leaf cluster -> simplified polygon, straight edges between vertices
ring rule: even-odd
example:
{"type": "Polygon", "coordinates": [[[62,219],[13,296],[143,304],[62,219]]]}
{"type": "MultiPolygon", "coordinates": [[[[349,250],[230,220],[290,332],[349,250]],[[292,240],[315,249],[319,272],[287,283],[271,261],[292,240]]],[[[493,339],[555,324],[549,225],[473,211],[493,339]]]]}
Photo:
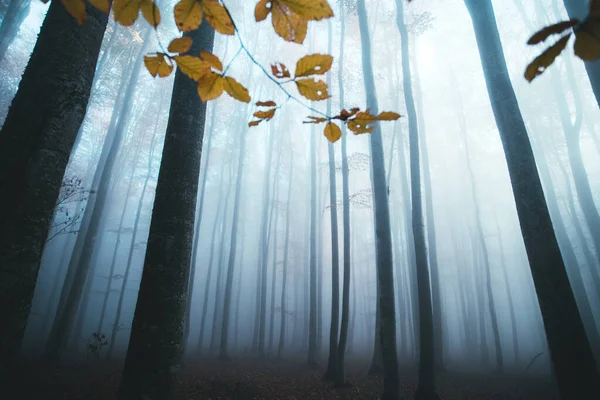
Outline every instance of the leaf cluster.
{"type": "MultiPolygon", "coordinates": [[[[370,114],[369,110],[362,112],[357,108],[342,110],[338,116],[328,116],[301,102],[290,94],[283,85],[292,82],[301,96],[312,101],[321,101],[330,98],[326,81],[314,77],[326,73],[332,68],[333,56],[325,54],[310,54],[297,61],[294,76],[283,63],[271,64],[272,77],[254,58],[244,46],[230,13],[221,0],[179,0],[172,11],[177,28],[184,33],[197,30],[204,20],[216,31],[225,35],[237,35],[242,49],[285,94],[319,116],[309,116],[307,123],[327,123],[323,134],[333,143],[342,136],[341,127],[332,120],[338,120],[347,125],[355,134],[370,133],[374,130],[374,123],[378,121],[391,121],[400,118],[399,114],[391,112],[382,113],[376,116],[370,114]]],[[[166,50],[149,54],[144,57],[144,64],[153,77],[167,77],[173,72],[175,65],[184,74],[196,82],[198,93],[203,102],[216,99],[225,92],[234,99],[248,104],[251,100],[250,92],[234,78],[226,75],[228,69],[216,55],[203,50],[199,55],[191,54],[192,39],[185,35],[172,40],[166,50]]],[[[309,22],[332,18],[334,14],[327,0],[259,0],[255,7],[255,19],[258,23],[270,17],[275,32],[286,41],[300,44],[304,42],[309,22]]],[[[133,25],[141,13],[144,19],[155,28],[161,23],[161,12],[153,0],[113,0],[112,7],[115,21],[125,26],[133,25]]],[[[104,12],[110,12],[110,0],[60,0],[71,15],[81,24],[86,21],[86,1],[92,6],[104,12]]],[[[276,103],[269,100],[255,103],[260,109],[254,113],[255,120],[249,122],[250,127],[272,119],[278,107],[276,103]]]]}
{"type": "Polygon", "coordinates": [[[582,21],[576,18],[556,23],[545,27],[533,34],[526,44],[531,45],[536,45],[543,42],[552,36],[567,33],[561,36],[554,44],[549,47],[531,62],[527,67],[525,73],[525,78],[530,82],[545,71],[556,59],[566,47],[571,37],[575,35],[575,41],[573,46],[575,55],[585,61],[592,61],[600,59],[600,0],[590,0],[589,7],[589,15],[582,21]]]}

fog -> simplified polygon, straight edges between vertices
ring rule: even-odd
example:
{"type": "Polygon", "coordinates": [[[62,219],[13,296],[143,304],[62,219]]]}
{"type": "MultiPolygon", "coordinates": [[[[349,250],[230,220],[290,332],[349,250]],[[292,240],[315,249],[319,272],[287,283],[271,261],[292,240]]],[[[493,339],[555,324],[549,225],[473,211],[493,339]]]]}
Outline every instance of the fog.
{"type": "MultiPolygon", "coordinates": [[[[328,360],[332,306],[332,255],[339,257],[338,308],[342,305],[343,253],[343,173],[341,140],[331,145],[323,134],[323,125],[303,124],[313,108],[328,115],[353,107],[368,108],[367,96],[376,96],[379,111],[395,111],[403,116],[396,122],[380,122],[391,229],[397,355],[401,368],[416,369],[419,363],[419,309],[411,210],[409,120],[403,81],[402,51],[394,1],[366,0],[375,86],[365,91],[364,56],[356,0],[330,2],[335,18],[310,23],[304,45],[289,43],[274,34],[270,21],[256,23],[253,2],[225,1],[240,33],[236,37],[216,34],[213,51],[223,62],[228,73],[251,91],[252,103],[244,104],[224,95],[208,103],[202,149],[185,326],[182,340],[184,365],[210,362],[223,353],[223,327],[227,329],[226,356],[234,360],[258,356],[304,364],[310,350],[311,314],[315,313],[317,363],[324,368],[328,360]],[[292,69],[299,57],[316,53],[333,55],[333,66],[326,76],[330,100],[310,102],[285,83],[293,98],[268,78],[271,63],[282,62],[292,69]],[[248,128],[258,100],[280,104],[273,119],[248,128]],[[265,69],[261,71],[241,47],[241,43],[265,69]],[[311,266],[315,267],[317,287],[311,287],[311,266]],[[336,180],[334,204],[331,195],[332,175],[336,180]],[[316,290],[316,303],[311,303],[311,290],[316,290]]],[[[442,362],[444,371],[490,373],[498,370],[544,378],[551,375],[551,356],[521,229],[504,150],[490,100],[470,16],[462,0],[420,0],[404,4],[421,158],[421,183],[427,255],[432,277],[433,322],[441,342],[436,338],[436,364],[442,362]]],[[[176,1],[161,0],[163,19],[156,32],[141,17],[130,28],[117,25],[111,16],[104,37],[87,110],[69,160],[45,245],[22,347],[26,359],[48,358],[89,362],[125,359],[142,275],[175,74],[167,78],[153,78],[144,67],[143,55],[160,50],[179,34],[170,12],[176,1]]],[[[597,204],[600,191],[600,114],[584,64],[569,47],[542,75],[529,84],[523,76],[526,66],[546,47],[525,44],[533,32],[553,22],[570,19],[561,0],[492,1],[509,73],[528,132],[556,235],[593,354],[600,361],[600,228],[597,204]]],[[[370,135],[346,132],[350,217],[350,285],[347,358],[365,372],[372,367],[377,317],[377,254],[370,135]]],[[[0,63],[0,124],[4,123],[49,5],[34,1],[0,63]]]]}

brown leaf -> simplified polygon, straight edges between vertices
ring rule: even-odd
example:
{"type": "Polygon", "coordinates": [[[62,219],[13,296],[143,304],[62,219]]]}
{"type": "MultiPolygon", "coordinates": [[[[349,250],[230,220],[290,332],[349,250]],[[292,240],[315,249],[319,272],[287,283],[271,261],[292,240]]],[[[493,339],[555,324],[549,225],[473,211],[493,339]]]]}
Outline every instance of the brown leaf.
{"type": "Polygon", "coordinates": [[[177,38],[172,40],[168,47],[168,51],[172,53],[183,53],[187,52],[191,48],[193,41],[190,37],[185,36],[183,37],[177,38]]]}
{"type": "Polygon", "coordinates": [[[197,57],[189,55],[182,55],[173,57],[178,67],[182,72],[193,80],[197,81],[201,76],[210,72],[210,65],[204,61],[197,57]]]}
{"type": "Polygon", "coordinates": [[[256,101],[256,106],[273,107],[277,106],[276,105],[276,103],[272,101],[265,101],[267,102],[262,101],[258,101],[257,103],[256,101]]]}
{"type": "Polygon", "coordinates": [[[579,23],[579,19],[572,19],[568,21],[564,21],[554,24],[548,26],[543,28],[530,37],[527,43],[529,45],[533,45],[538,44],[544,41],[549,37],[554,34],[559,34],[572,27],[579,23]]]}
{"type": "Polygon", "coordinates": [[[342,134],[342,132],[339,126],[332,122],[329,122],[326,126],[324,132],[325,137],[331,142],[334,143],[341,138],[342,134]]]}
{"type": "Polygon", "coordinates": [[[295,81],[299,92],[301,95],[310,100],[317,101],[324,100],[330,97],[327,90],[328,88],[327,84],[323,80],[317,81],[313,78],[308,78],[306,79],[302,79],[295,81]]]}
{"type": "Polygon", "coordinates": [[[170,75],[173,69],[173,65],[171,64],[169,60],[164,53],[158,53],[153,56],[144,56],[144,63],[147,69],[153,77],[159,76],[160,77],[165,77],[170,75]]]}
{"type": "Polygon", "coordinates": [[[255,18],[256,22],[259,22],[265,20],[271,11],[272,4],[271,0],[260,0],[257,4],[255,8],[255,18]]]}
{"type": "Polygon", "coordinates": [[[307,32],[308,21],[304,18],[293,12],[289,7],[274,0],[272,2],[272,24],[276,33],[285,40],[301,44],[305,39],[307,32]]]}
{"type": "Polygon", "coordinates": [[[295,74],[296,77],[305,77],[316,74],[323,74],[330,70],[333,62],[333,57],[329,55],[317,54],[311,54],[303,57],[297,62],[295,74]]]}
{"type": "Polygon", "coordinates": [[[539,56],[530,63],[526,69],[525,74],[525,78],[530,82],[538,76],[542,74],[548,66],[550,66],[565,48],[572,34],[569,33],[563,37],[556,43],[547,49],[539,56]]]}
{"type": "Polygon", "coordinates": [[[258,118],[265,120],[269,120],[273,118],[275,114],[276,109],[272,109],[264,111],[256,111],[253,115],[258,118]]]}
{"type": "Polygon", "coordinates": [[[272,73],[275,77],[281,79],[286,78],[290,78],[291,76],[289,71],[285,65],[281,63],[276,63],[278,64],[273,64],[271,65],[272,73]]]}
{"type": "Polygon", "coordinates": [[[248,90],[234,79],[230,77],[226,77],[224,83],[224,90],[233,98],[242,102],[249,103],[251,100],[248,90]]]}
{"type": "Polygon", "coordinates": [[[197,29],[201,24],[203,17],[202,5],[201,1],[195,0],[181,0],[174,6],[174,15],[177,26],[180,31],[191,31],[197,29]]]}
{"type": "Polygon", "coordinates": [[[254,121],[250,121],[248,124],[249,128],[250,127],[258,126],[262,120],[256,120],[254,121]]]}
{"type": "Polygon", "coordinates": [[[393,112],[383,112],[376,116],[376,118],[377,120],[382,121],[393,121],[398,120],[401,116],[400,114],[393,112]]]}
{"type": "Polygon", "coordinates": [[[337,119],[344,121],[347,121],[349,118],[353,116],[361,110],[358,108],[353,108],[349,111],[345,109],[343,109],[340,113],[340,114],[332,118],[337,119]]]}
{"type": "Polygon", "coordinates": [[[220,4],[218,0],[202,0],[203,10],[207,22],[219,33],[227,35],[235,35],[235,28],[230,16],[226,9],[220,4]]]}
{"type": "Polygon", "coordinates": [[[201,59],[205,61],[212,67],[219,71],[223,71],[223,66],[219,58],[215,55],[206,51],[201,51],[200,55],[201,59]]]}
{"type": "Polygon", "coordinates": [[[197,89],[200,96],[203,102],[206,102],[217,98],[223,93],[224,89],[224,78],[220,75],[210,71],[210,72],[201,76],[198,80],[197,89]]]}
{"type": "Polygon", "coordinates": [[[328,121],[326,120],[328,119],[323,117],[307,116],[308,119],[310,119],[310,121],[303,121],[304,124],[316,124],[324,122],[328,121]]]}

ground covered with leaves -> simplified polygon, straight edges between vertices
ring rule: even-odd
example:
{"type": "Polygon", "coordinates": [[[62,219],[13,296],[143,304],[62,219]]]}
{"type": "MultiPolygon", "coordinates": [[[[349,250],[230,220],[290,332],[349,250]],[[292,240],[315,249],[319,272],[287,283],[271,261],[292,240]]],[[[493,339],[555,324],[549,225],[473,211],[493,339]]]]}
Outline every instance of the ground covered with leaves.
{"type": "MultiPolygon", "coordinates": [[[[347,374],[350,385],[346,388],[336,390],[330,382],[322,380],[323,368],[308,368],[300,360],[281,362],[280,361],[248,359],[226,361],[204,360],[200,362],[189,362],[182,374],[178,399],[229,399],[233,400],[274,399],[290,400],[311,399],[378,399],[382,386],[382,378],[377,376],[366,376],[366,363],[352,363],[347,374]]],[[[59,366],[41,363],[32,363],[16,366],[10,374],[2,377],[0,398],[11,400],[23,399],[66,400],[113,399],[119,381],[120,365],[96,362],[83,364],[59,366]]],[[[509,400],[515,399],[526,400],[553,400],[558,398],[549,381],[537,376],[508,374],[494,376],[447,372],[438,377],[439,394],[443,400],[476,400],[480,399],[509,400]]],[[[416,374],[408,369],[401,373],[402,394],[409,400],[416,389],[416,374]]]]}

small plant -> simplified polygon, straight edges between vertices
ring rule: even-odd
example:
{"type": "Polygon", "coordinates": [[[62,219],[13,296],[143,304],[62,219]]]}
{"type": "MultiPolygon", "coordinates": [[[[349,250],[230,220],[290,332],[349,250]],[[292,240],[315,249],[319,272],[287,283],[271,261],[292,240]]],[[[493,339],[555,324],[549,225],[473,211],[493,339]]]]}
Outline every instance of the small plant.
{"type": "Polygon", "coordinates": [[[87,359],[89,360],[90,356],[92,356],[96,359],[99,359],[102,349],[109,344],[109,343],[104,334],[100,332],[93,332],[90,336],[87,341],[87,359]]]}

